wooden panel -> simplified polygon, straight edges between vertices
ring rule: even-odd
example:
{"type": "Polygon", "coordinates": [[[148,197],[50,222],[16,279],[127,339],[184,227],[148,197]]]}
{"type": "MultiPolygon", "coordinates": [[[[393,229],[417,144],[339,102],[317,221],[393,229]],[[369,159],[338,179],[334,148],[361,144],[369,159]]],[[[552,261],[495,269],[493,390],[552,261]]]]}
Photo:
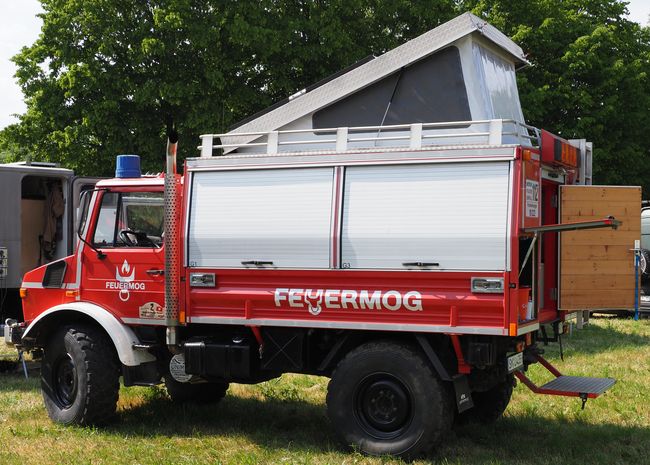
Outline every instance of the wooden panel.
{"type": "Polygon", "coordinates": [[[641,187],[605,186],[562,186],[561,191],[561,222],[595,220],[613,216],[624,223],[617,230],[603,229],[565,232],[561,233],[560,274],[560,309],[565,310],[622,309],[633,309],[635,288],[634,275],[634,255],[632,251],[635,240],[640,240],[641,187]]]}
{"type": "Polygon", "coordinates": [[[616,245],[592,244],[590,245],[572,244],[571,247],[567,247],[563,256],[565,259],[572,260],[596,260],[610,257],[612,255],[623,256],[629,251],[630,247],[627,245],[616,245]]]}
{"type": "MultiPolygon", "coordinates": [[[[585,258],[584,260],[562,260],[562,272],[567,278],[570,276],[606,276],[612,274],[629,274],[634,272],[633,255],[631,251],[628,259],[610,259],[590,260],[585,258]]],[[[632,283],[634,282],[632,277],[632,283]]]]}
{"type": "Polygon", "coordinates": [[[594,309],[606,309],[610,310],[621,309],[630,309],[633,305],[633,300],[634,290],[622,290],[613,292],[612,290],[584,290],[580,291],[563,292],[562,299],[562,306],[565,311],[568,308],[576,308],[583,309],[587,305],[594,309]],[[628,295],[632,295],[632,305],[627,301],[628,295]]]}
{"type": "Polygon", "coordinates": [[[584,275],[575,275],[566,278],[566,288],[574,290],[608,289],[623,289],[634,290],[634,281],[629,279],[629,274],[610,274],[605,276],[601,275],[592,276],[584,275]]]}

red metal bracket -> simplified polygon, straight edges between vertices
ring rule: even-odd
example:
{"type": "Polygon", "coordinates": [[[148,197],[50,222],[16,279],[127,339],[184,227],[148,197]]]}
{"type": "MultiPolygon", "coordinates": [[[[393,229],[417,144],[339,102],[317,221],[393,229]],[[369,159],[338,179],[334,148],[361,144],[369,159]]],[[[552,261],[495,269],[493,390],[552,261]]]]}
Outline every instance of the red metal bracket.
{"type": "Polygon", "coordinates": [[[449,334],[457,357],[458,369],[458,373],[463,374],[467,374],[471,373],[471,366],[466,363],[463,355],[459,336],[455,334],[449,334]]]}
{"type": "Polygon", "coordinates": [[[615,384],[615,380],[611,378],[598,378],[567,376],[564,375],[540,355],[536,354],[534,356],[539,363],[555,376],[556,378],[542,386],[538,386],[532,381],[521,371],[514,371],[515,376],[534,393],[541,394],[572,397],[578,397],[582,399],[583,403],[583,409],[585,403],[588,398],[597,398],[608,389],[615,384]]]}

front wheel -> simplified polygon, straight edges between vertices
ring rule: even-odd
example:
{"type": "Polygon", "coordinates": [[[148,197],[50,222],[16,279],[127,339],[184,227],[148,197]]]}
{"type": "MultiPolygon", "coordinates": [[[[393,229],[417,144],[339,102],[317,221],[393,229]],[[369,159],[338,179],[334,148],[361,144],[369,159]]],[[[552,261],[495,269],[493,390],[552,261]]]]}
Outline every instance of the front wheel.
{"type": "Polygon", "coordinates": [[[350,352],[337,366],[328,387],[327,408],[330,421],[344,443],[359,448],[362,452],[373,455],[389,454],[411,459],[429,451],[450,428],[453,416],[453,407],[450,392],[434,373],[420,352],[410,345],[388,342],[371,342],[363,345],[350,352]]]}
{"type": "Polygon", "coordinates": [[[50,338],[44,349],[44,354],[41,366],[41,385],[45,406],[51,420],[64,424],[95,425],[107,423],[115,414],[119,391],[119,375],[118,362],[112,342],[104,332],[96,327],[85,325],[62,328],[50,338]]]}

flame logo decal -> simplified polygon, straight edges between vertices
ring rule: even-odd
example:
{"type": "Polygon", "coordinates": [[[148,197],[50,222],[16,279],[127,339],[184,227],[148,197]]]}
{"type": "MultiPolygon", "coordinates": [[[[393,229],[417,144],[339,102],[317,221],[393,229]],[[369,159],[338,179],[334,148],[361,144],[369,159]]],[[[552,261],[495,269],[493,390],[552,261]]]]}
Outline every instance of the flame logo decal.
{"type": "MultiPolygon", "coordinates": [[[[121,269],[116,266],[116,281],[123,283],[129,283],[133,281],[135,277],[135,267],[131,268],[127,260],[125,259],[121,267],[121,269]]],[[[128,301],[130,297],[130,293],[128,287],[120,289],[119,294],[119,298],[124,302],[128,301]]]]}
{"type": "Polygon", "coordinates": [[[125,259],[122,265],[121,269],[116,267],[116,280],[119,282],[133,282],[135,275],[135,267],[133,267],[132,272],[130,266],[127,260],[125,259]],[[131,273],[129,276],[129,271],[131,273]]]}

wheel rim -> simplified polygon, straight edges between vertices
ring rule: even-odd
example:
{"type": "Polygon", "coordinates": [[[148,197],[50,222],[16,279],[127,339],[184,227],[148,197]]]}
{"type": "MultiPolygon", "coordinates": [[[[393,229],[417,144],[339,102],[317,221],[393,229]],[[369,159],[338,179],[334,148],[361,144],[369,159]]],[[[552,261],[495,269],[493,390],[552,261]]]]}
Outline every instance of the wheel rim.
{"type": "Polygon", "coordinates": [[[366,433],[378,439],[390,439],[400,436],[409,425],[412,418],[412,397],[410,392],[403,382],[393,375],[386,373],[378,373],[367,377],[360,383],[356,391],[355,400],[355,413],[360,424],[366,433]]]}
{"type": "Polygon", "coordinates": [[[77,392],[77,377],[76,368],[72,359],[69,354],[66,354],[57,359],[53,370],[54,376],[54,392],[58,405],[63,408],[69,408],[74,402],[77,392]]]}

